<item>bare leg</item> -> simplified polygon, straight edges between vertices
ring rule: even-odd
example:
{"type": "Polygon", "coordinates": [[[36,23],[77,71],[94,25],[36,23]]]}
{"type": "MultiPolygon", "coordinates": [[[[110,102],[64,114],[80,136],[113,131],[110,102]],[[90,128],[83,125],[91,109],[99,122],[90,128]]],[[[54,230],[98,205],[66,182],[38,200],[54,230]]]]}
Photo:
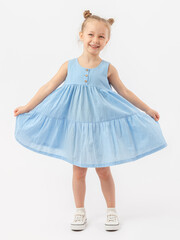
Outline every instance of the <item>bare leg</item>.
{"type": "Polygon", "coordinates": [[[87,168],[83,168],[73,165],[73,177],[72,181],[73,191],[75,202],[76,208],[82,208],[84,207],[84,203],[86,188],[85,179],[87,171],[87,168]]]}
{"type": "Polygon", "coordinates": [[[96,171],[99,177],[101,185],[101,188],[108,208],[115,208],[115,186],[113,178],[111,172],[110,167],[105,167],[101,168],[96,168],[96,171]]]}

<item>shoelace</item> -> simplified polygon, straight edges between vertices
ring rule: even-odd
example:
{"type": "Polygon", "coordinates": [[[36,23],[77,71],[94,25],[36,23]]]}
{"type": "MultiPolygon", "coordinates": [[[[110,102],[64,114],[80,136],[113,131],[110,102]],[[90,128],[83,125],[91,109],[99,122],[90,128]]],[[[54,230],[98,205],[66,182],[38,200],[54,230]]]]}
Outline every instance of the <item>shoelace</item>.
{"type": "Polygon", "coordinates": [[[84,216],[84,213],[76,213],[75,216],[74,220],[75,222],[82,221],[84,216]]]}
{"type": "Polygon", "coordinates": [[[111,213],[107,215],[107,220],[108,222],[112,222],[117,221],[117,214],[115,213],[111,213]]]}

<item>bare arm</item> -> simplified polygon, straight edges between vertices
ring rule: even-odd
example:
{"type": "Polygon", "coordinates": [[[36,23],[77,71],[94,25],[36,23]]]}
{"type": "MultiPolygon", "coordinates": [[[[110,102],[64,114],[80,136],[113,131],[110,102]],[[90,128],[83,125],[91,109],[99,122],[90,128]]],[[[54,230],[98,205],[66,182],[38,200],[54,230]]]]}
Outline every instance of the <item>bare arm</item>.
{"type": "Polygon", "coordinates": [[[31,110],[41,102],[53,91],[65,80],[67,73],[68,61],[65,61],[67,62],[63,63],[58,71],[50,81],[49,81],[40,88],[34,96],[25,106],[26,110],[29,111],[31,110]]]}
{"type": "Polygon", "coordinates": [[[120,79],[120,78],[116,69],[111,63],[109,66],[108,77],[108,79],[110,83],[118,93],[134,105],[143,111],[146,112],[151,109],[148,105],[147,105],[141,100],[131,91],[124,85],[120,79]]]}

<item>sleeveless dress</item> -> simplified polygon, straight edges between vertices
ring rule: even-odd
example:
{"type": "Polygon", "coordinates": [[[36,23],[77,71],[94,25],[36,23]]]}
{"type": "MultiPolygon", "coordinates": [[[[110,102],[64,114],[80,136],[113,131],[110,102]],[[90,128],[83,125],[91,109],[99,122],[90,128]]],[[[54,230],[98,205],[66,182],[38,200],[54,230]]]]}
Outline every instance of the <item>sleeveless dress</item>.
{"type": "Polygon", "coordinates": [[[42,154],[61,159],[71,164],[81,167],[105,167],[125,163],[136,160],[160,150],[166,147],[167,143],[162,133],[159,122],[154,120],[153,118],[132,104],[112,89],[107,77],[108,69],[110,63],[104,60],[95,68],[85,68],[80,65],[77,58],[73,58],[68,61],[68,70],[66,78],[62,84],[52,92],[40,103],[35,108],[28,112],[21,114],[16,117],[15,135],[16,140],[23,146],[30,150],[42,154]]]}

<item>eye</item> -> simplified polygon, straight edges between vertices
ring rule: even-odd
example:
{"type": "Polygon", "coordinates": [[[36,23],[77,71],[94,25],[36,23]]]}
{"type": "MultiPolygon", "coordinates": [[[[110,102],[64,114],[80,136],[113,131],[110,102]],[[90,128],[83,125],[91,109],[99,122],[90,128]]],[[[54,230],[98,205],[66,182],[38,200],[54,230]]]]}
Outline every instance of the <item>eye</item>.
{"type": "MultiPolygon", "coordinates": [[[[101,36],[99,36],[103,38],[105,37],[101,36]]],[[[92,34],[87,34],[90,35],[94,35],[92,34]]]]}

